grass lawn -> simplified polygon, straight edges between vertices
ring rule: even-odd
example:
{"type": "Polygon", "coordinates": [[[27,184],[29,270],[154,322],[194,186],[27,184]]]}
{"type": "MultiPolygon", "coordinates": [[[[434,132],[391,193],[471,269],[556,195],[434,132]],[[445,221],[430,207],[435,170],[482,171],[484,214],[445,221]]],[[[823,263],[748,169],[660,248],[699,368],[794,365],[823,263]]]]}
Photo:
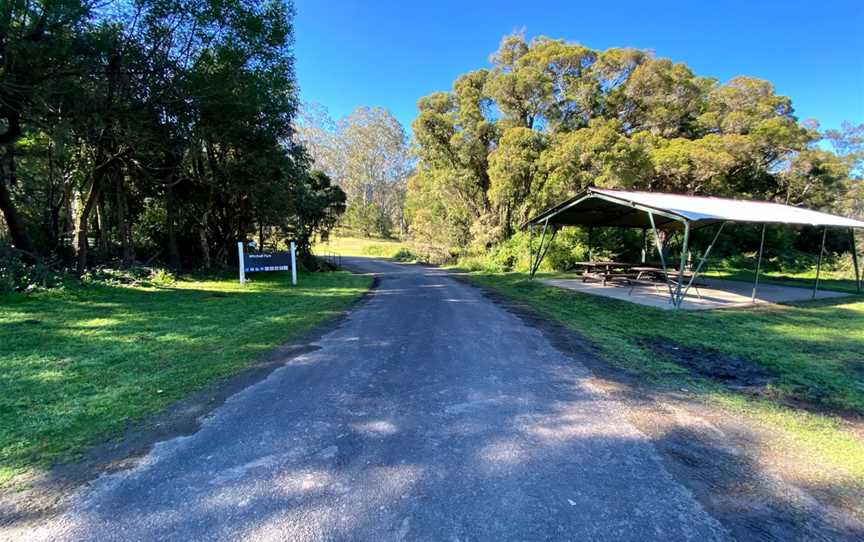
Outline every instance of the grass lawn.
{"type": "Polygon", "coordinates": [[[672,312],[544,285],[519,273],[500,274],[476,272],[470,275],[473,280],[531,306],[540,313],[577,331],[593,343],[608,362],[663,388],[686,387],[700,392],[726,407],[751,416],[767,425],[784,429],[791,438],[805,443],[825,460],[846,471],[864,486],[864,441],[840,429],[842,421],[830,413],[833,409],[864,415],[864,297],[854,297],[803,303],[783,308],[672,312]],[[647,345],[658,338],[700,351],[737,356],[757,363],[775,378],[763,398],[753,399],[693,374],[647,345]],[[822,404],[828,412],[814,413],[785,405],[790,398],[822,404]]]}
{"type": "MultiPolygon", "coordinates": [[[[812,289],[815,282],[816,270],[813,268],[803,272],[793,273],[774,271],[760,271],[760,284],[775,284],[791,286],[799,286],[805,288],[812,289]]],[[[852,277],[855,271],[849,271],[844,273],[828,271],[823,269],[820,274],[819,289],[853,293],[857,292],[855,281],[852,277]]],[[[747,282],[753,284],[756,272],[752,269],[730,269],[718,268],[710,270],[704,274],[710,277],[747,282]]]]}
{"type": "Polygon", "coordinates": [[[315,244],[314,251],[317,254],[334,254],[346,256],[365,256],[372,257],[391,258],[402,249],[407,248],[405,244],[394,240],[376,239],[352,237],[333,237],[328,242],[315,244]]]}
{"type": "Polygon", "coordinates": [[[343,272],[300,275],[298,287],[291,287],[287,274],[257,275],[243,288],[236,279],[182,279],[167,288],[84,285],[32,295],[0,296],[0,443],[0,486],[16,474],[49,467],[52,463],[73,460],[88,447],[118,434],[130,423],[157,412],[194,391],[241,370],[261,354],[306,331],[327,318],[334,317],[367,290],[372,279],[343,272]]]}

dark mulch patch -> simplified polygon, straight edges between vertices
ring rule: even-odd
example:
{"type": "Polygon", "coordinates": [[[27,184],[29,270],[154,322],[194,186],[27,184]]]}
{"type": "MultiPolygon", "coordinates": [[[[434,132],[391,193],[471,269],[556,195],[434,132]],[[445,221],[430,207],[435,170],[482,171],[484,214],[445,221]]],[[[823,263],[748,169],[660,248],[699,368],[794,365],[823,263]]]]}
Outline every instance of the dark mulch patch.
{"type": "Polygon", "coordinates": [[[742,388],[756,388],[765,386],[774,380],[774,376],[759,364],[751,360],[710,350],[700,350],[689,348],[673,341],[665,339],[651,339],[642,341],[644,345],[656,353],[664,356],[699,376],[716,380],[729,387],[742,388]]]}

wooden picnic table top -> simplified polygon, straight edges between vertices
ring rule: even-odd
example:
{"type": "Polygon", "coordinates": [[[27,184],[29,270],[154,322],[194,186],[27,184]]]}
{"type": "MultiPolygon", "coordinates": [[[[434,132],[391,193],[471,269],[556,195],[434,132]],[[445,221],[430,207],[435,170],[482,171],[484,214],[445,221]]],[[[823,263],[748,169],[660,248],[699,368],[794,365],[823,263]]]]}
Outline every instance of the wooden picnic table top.
{"type": "Polygon", "coordinates": [[[588,261],[584,262],[574,262],[573,265],[580,267],[611,267],[628,268],[640,265],[636,263],[621,262],[607,261],[588,261]]]}

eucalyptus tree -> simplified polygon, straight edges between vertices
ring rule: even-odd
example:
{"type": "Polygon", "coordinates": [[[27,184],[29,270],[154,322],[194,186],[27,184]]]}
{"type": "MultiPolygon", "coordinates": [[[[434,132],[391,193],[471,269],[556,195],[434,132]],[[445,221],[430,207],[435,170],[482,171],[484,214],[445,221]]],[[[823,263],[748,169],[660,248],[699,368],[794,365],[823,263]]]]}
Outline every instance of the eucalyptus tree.
{"type": "Polygon", "coordinates": [[[386,237],[393,226],[398,226],[401,232],[404,225],[403,212],[407,180],[414,167],[405,130],[390,112],[381,108],[360,107],[345,117],[333,122],[322,108],[313,104],[307,107],[298,128],[300,138],[313,160],[315,167],[325,172],[347,195],[347,209],[346,220],[354,222],[354,226],[369,233],[373,231],[386,237]]]}
{"type": "MultiPolygon", "coordinates": [[[[846,180],[857,163],[850,152],[844,157],[817,147],[822,135],[797,119],[790,98],[778,94],[769,82],[749,77],[736,77],[725,83],[695,73],[687,66],[634,49],[618,48],[600,51],[564,41],[541,37],[528,41],[522,33],[504,37],[489,66],[457,76],[450,91],[434,93],[418,100],[418,114],[412,126],[416,142],[417,170],[410,183],[406,209],[411,219],[412,235],[429,243],[441,242],[441,232],[447,232],[449,245],[460,247],[473,243],[485,248],[510,235],[527,216],[591,186],[714,195],[753,197],[828,208],[840,201],[850,185],[846,180]]],[[[830,137],[838,141],[854,141],[831,132],[830,137]]]]}

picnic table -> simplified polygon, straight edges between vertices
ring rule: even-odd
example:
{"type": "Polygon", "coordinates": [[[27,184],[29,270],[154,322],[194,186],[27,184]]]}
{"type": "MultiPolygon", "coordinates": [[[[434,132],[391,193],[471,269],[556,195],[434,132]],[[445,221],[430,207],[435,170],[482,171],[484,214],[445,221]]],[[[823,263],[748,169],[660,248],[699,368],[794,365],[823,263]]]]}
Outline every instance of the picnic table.
{"type": "MultiPolygon", "coordinates": [[[[602,285],[606,286],[608,282],[621,281],[631,286],[631,294],[634,287],[638,284],[652,285],[656,287],[658,283],[664,283],[668,280],[672,282],[677,282],[679,274],[678,269],[665,269],[658,264],[605,261],[588,261],[584,262],[575,262],[574,267],[582,269],[582,281],[586,282],[591,279],[600,281],[602,285]]],[[[685,271],[683,278],[685,283],[692,277],[692,272],[685,271]]],[[[701,297],[698,287],[704,285],[694,281],[693,285],[698,296],[701,297]]]]}
{"type": "Polygon", "coordinates": [[[608,261],[588,261],[584,262],[575,262],[574,267],[582,269],[582,281],[586,283],[588,279],[600,280],[604,287],[609,280],[625,279],[635,279],[639,274],[632,269],[643,264],[608,261]]]}

